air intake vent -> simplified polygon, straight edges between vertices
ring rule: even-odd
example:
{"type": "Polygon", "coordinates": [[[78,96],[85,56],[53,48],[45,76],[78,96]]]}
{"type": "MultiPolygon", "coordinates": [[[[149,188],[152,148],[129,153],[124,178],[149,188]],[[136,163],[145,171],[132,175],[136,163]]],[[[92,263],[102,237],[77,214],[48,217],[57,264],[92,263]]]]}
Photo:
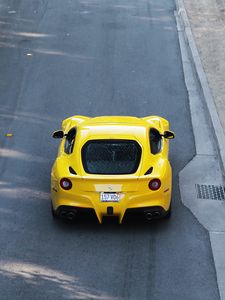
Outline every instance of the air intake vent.
{"type": "Polygon", "coordinates": [[[153,167],[150,167],[145,174],[146,175],[148,175],[152,173],[153,169],[153,167]]]}
{"type": "Polygon", "coordinates": [[[77,174],[73,168],[71,167],[69,167],[69,170],[71,174],[77,175],[77,174]]]}

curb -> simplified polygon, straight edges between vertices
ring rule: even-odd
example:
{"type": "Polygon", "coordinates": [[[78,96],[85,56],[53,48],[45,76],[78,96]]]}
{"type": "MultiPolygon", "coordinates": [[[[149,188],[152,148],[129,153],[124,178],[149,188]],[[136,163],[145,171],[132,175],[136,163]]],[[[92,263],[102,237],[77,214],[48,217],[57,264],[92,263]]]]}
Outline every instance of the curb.
{"type": "Polygon", "coordinates": [[[215,269],[220,300],[225,300],[225,258],[224,254],[225,242],[225,216],[224,205],[219,201],[214,202],[207,200],[200,202],[197,198],[195,186],[196,182],[208,185],[224,185],[225,171],[225,137],[214,102],[195,42],[184,5],[183,0],[175,0],[177,8],[175,15],[177,23],[179,41],[180,45],[185,81],[189,95],[190,107],[192,122],[196,148],[196,155],[191,162],[189,162],[179,174],[179,178],[181,197],[182,203],[186,206],[209,233],[209,238],[211,246],[215,269]],[[189,78],[194,75],[194,80],[189,78]],[[196,83],[193,88],[193,82],[196,83]]]}
{"type": "Polygon", "coordinates": [[[197,79],[199,83],[200,87],[205,102],[206,110],[207,108],[208,120],[211,128],[214,135],[218,154],[223,175],[225,179],[225,136],[217,111],[216,106],[209,87],[208,83],[201,61],[198,50],[196,46],[187,14],[183,1],[184,0],[175,0],[177,10],[177,14],[181,24],[184,34],[185,41],[187,45],[188,51],[190,55],[190,58],[194,67],[194,71],[197,79]]]}

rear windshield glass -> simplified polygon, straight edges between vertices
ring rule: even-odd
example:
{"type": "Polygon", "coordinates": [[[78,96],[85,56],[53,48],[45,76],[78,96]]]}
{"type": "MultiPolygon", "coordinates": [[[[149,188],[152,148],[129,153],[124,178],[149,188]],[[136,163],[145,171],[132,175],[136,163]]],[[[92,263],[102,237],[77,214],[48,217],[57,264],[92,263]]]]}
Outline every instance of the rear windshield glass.
{"type": "Polygon", "coordinates": [[[88,142],[83,146],[82,151],[82,159],[85,172],[92,174],[126,174],[130,174],[135,173],[139,165],[141,156],[141,148],[139,144],[135,141],[131,140],[93,140],[88,142]]]}

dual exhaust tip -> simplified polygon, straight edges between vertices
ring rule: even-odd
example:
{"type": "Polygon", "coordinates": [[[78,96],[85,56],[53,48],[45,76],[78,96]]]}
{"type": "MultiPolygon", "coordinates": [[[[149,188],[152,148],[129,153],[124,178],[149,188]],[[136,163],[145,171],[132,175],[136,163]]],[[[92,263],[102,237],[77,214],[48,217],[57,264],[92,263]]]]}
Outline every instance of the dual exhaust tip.
{"type": "Polygon", "coordinates": [[[75,210],[61,210],[59,214],[59,217],[66,220],[70,221],[74,221],[76,219],[77,215],[77,211],[75,210]]]}
{"type": "MultiPolygon", "coordinates": [[[[76,219],[77,215],[77,210],[75,209],[71,210],[61,210],[59,213],[59,217],[66,220],[70,221],[74,221],[76,219]]],[[[152,221],[150,220],[156,219],[161,217],[161,213],[158,211],[147,210],[143,212],[145,213],[144,214],[145,218],[148,221],[152,221]]],[[[107,211],[108,215],[113,215],[113,210],[112,212],[111,206],[107,211]]]]}
{"type": "Polygon", "coordinates": [[[144,213],[145,215],[145,219],[148,221],[152,221],[150,220],[156,219],[161,217],[161,213],[158,211],[145,211],[144,213]]]}

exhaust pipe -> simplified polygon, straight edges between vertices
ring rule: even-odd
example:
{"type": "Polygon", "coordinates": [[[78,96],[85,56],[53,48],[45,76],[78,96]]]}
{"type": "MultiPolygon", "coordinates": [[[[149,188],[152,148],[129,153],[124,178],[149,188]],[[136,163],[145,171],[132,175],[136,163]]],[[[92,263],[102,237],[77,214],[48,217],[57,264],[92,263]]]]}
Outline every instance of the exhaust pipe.
{"type": "Polygon", "coordinates": [[[67,213],[66,218],[67,220],[72,221],[76,218],[76,212],[72,211],[71,211],[67,213]]]}
{"type": "Polygon", "coordinates": [[[156,211],[154,213],[154,217],[158,218],[159,217],[161,216],[160,212],[156,211]]]}
{"type": "Polygon", "coordinates": [[[76,211],[70,211],[62,210],[60,213],[60,217],[69,221],[73,221],[76,217],[76,211]]]}
{"type": "Polygon", "coordinates": [[[145,214],[145,218],[149,221],[151,221],[153,218],[153,214],[150,212],[146,212],[145,214]]]}
{"type": "Polygon", "coordinates": [[[150,210],[148,211],[146,211],[144,212],[146,220],[151,221],[151,220],[159,218],[161,215],[162,214],[158,211],[154,211],[150,210]]]}
{"type": "Polygon", "coordinates": [[[67,214],[67,211],[65,210],[61,210],[59,214],[60,218],[61,218],[65,219],[67,214]]]}

